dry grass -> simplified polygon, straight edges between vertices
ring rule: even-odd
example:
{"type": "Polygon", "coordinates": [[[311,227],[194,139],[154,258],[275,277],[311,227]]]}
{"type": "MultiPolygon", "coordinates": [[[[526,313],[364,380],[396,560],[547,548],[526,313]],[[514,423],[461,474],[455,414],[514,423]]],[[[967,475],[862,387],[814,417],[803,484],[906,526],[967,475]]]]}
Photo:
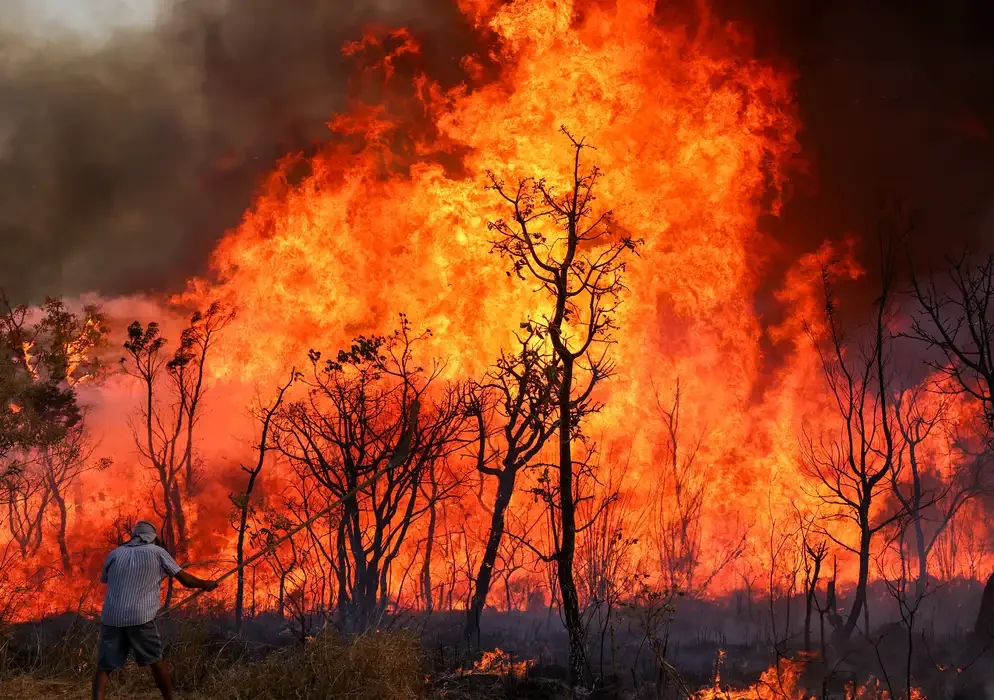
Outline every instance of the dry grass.
{"type": "Polygon", "coordinates": [[[413,635],[402,632],[364,634],[345,644],[332,634],[318,637],[302,649],[277,652],[261,663],[233,665],[224,673],[214,677],[212,697],[216,700],[251,700],[265,698],[273,700],[315,700],[327,698],[346,698],[358,700],[414,700],[424,695],[424,679],[420,644],[413,635]]]}
{"type": "MultiPolygon", "coordinates": [[[[415,636],[400,632],[367,634],[345,642],[333,634],[320,635],[302,648],[280,650],[261,661],[251,662],[232,652],[235,644],[226,644],[206,635],[202,627],[191,625],[169,646],[168,656],[179,697],[194,700],[414,700],[425,695],[421,647],[415,636]]],[[[58,698],[69,700],[88,698],[93,648],[84,634],[72,643],[53,648],[32,671],[0,680],[0,700],[58,698]]],[[[133,665],[112,677],[109,698],[132,698],[136,700],[151,700],[159,697],[147,673],[133,665]]]]}
{"type": "MultiPolygon", "coordinates": [[[[41,680],[28,677],[20,677],[0,683],[0,700],[90,700],[90,684],[81,680],[75,681],[41,680]]],[[[150,681],[145,688],[123,689],[115,684],[109,693],[109,698],[126,698],[130,700],[160,700],[161,696],[150,681]]],[[[180,697],[201,700],[197,695],[180,695],[180,697]]]]}

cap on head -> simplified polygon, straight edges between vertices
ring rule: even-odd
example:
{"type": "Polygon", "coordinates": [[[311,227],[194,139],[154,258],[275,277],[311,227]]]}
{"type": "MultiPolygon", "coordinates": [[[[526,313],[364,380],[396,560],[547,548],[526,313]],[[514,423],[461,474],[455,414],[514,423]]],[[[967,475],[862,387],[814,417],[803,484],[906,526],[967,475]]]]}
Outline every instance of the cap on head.
{"type": "Polygon", "coordinates": [[[139,539],[148,544],[150,544],[154,542],[157,536],[156,529],[150,522],[142,520],[136,523],[132,530],[132,537],[139,539]]]}

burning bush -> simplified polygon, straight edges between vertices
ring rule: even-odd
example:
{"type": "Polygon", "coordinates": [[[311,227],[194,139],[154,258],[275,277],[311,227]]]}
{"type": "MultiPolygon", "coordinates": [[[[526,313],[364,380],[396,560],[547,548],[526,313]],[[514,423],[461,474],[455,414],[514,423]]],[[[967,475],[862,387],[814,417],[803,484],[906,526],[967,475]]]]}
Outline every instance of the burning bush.
{"type": "MultiPolygon", "coordinates": [[[[711,687],[694,694],[695,700],[804,700],[810,696],[799,685],[799,680],[804,671],[805,662],[786,659],[781,659],[777,664],[763,672],[758,682],[744,689],[735,689],[723,688],[721,683],[720,668],[716,668],[715,678],[711,687]]],[[[724,652],[720,652],[718,664],[724,659],[724,652]]]]}
{"type": "Polygon", "coordinates": [[[473,663],[472,673],[487,674],[522,677],[534,663],[534,659],[527,659],[515,661],[510,653],[497,648],[491,651],[485,651],[480,660],[473,663]]]}

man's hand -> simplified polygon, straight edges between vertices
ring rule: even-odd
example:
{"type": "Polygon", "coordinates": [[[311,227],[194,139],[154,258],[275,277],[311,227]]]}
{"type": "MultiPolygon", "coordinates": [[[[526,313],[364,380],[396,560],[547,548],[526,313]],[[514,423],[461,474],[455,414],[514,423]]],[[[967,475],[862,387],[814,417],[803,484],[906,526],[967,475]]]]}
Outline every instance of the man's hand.
{"type": "Polygon", "coordinates": [[[176,574],[176,578],[184,587],[194,589],[201,589],[205,591],[213,591],[218,587],[218,583],[215,581],[204,580],[190,574],[184,570],[182,570],[176,574]]]}

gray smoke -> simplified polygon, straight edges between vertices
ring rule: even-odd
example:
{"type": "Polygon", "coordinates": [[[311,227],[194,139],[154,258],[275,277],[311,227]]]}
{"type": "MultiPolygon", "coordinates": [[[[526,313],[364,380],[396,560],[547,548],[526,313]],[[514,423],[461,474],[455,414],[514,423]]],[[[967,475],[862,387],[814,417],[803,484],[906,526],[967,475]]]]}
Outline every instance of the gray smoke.
{"type": "MultiPolygon", "coordinates": [[[[436,78],[450,85],[464,79],[459,61],[481,42],[451,3],[425,0],[378,0],[371,2],[324,2],[317,0],[174,1],[163,8],[154,23],[99,24],[106,35],[72,33],[81,21],[79,7],[99,2],[0,0],[0,284],[19,300],[34,301],[47,294],[114,293],[177,287],[187,275],[202,272],[209,252],[219,237],[239,220],[261,178],[288,152],[309,152],[328,137],[327,119],[345,107],[351,63],[340,54],[343,41],[358,39],[365,25],[409,26],[424,45],[422,60],[436,78]]],[[[105,10],[113,5],[143,0],[103,0],[105,10]]]]}

